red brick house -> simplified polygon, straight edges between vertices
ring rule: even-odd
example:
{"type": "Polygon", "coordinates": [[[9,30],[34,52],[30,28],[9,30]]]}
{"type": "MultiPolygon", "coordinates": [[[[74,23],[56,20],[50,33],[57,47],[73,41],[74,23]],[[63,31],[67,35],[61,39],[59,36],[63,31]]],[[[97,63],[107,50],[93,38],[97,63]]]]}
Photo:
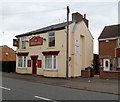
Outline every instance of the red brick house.
{"type": "Polygon", "coordinates": [[[4,72],[15,72],[16,62],[16,51],[15,51],[6,45],[2,45],[4,46],[0,46],[0,70],[4,72]],[[1,67],[2,65],[2,69],[1,67]]]}
{"type": "Polygon", "coordinates": [[[109,78],[109,77],[112,78],[117,78],[120,73],[120,31],[119,33],[120,29],[120,24],[117,25],[105,26],[103,30],[98,39],[99,43],[99,55],[100,71],[100,77],[109,78]]]}

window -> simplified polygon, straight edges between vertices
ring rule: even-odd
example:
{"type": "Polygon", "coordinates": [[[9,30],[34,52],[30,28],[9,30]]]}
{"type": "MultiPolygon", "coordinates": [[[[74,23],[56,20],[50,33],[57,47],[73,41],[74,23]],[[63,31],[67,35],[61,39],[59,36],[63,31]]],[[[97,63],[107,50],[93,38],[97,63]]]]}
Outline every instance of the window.
{"type": "Polygon", "coordinates": [[[18,67],[22,67],[22,56],[19,56],[18,59],[18,67]]]}
{"type": "Polygon", "coordinates": [[[26,68],[27,66],[27,57],[25,56],[18,56],[18,67],[21,68],[26,68]]]}
{"type": "Polygon", "coordinates": [[[52,56],[45,56],[45,68],[48,69],[52,69],[52,56]]]}
{"type": "Polygon", "coordinates": [[[49,35],[49,47],[54,47],[55,45],[55,32],[50,32],[49,35]]]}
{"type": "Polygon", "coordinates": [[[117,41],[117,45],[119,46],[116,46],[120,48],[120,37],[117,41]]]}
{"type": "Polygon", "coordinates": [[[22,39],[22,49],[26,49],[26,37],[22,37],[21,41],[22,39]]]}
{"type": "Polygon", "coordinates": [[[117,65],[120,69],[120,58],[117,58],[117,65]]]}
{"type": "Polygon", "coordinates": [[[106,67],[108,67],[108,61],[106,61],[105,64],[106,67]]]}
{"type": "Polygon", "coordinates": [[[100,66],[102,67],[103,66],[102,59],[100,59],[100,66]]]}
{"type": "Polygon", "coordinates": [[[53,55],[49,55],[51,56],[45,56],[45,69],[54,70],[58,69],[57,68],[57,56],[53,55]]]}
{"type": "Polygon", "coordinates": [[[20,39],[18,37],[18,50],[20,47],[20,39]]]}

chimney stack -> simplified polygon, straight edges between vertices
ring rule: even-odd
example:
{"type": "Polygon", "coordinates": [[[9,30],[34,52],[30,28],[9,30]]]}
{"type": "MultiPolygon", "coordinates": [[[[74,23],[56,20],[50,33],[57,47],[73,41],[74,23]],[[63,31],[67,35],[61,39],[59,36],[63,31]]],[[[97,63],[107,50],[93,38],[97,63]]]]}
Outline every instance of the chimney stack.
{"type": "Polygon", "coordinates": [[[77,23],[83,20],[85,23],[88,28],[88,20],[86,18],[86,14],[84,14],[84,18],[83,19],[83,15],[77,12],[75,13],[73,13],[72,16],[72,22],[73,20],[76,24],[77,23]]]}
{"type": "Polygon", "coordinates": [[[77,24],[78,22],[83,20],[83,15],[79,14],[81,13],[75,12],[77,13],[73,13],[72,16],[72,21],[75,21],[77,24]]]}

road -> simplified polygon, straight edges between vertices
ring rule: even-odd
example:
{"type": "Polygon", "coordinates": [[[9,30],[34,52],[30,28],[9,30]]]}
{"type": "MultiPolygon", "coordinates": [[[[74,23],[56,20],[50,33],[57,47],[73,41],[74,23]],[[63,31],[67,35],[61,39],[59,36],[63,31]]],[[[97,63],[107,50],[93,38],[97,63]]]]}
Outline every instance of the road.
{"type": "Polygon", "coordinates": [[[100,93],[87,91],[80,90],[67,88],[55,86],[43,84],[30,82],[29,81],[25,81],[17,79],[8,78],[6,77],[2,77],[2,86],[0,86],[0,89],[2,89],[2,100],[47,100],[53,102],[59,102],[59,100],[118,100],[118,96],[116,95],[100,93]]]}

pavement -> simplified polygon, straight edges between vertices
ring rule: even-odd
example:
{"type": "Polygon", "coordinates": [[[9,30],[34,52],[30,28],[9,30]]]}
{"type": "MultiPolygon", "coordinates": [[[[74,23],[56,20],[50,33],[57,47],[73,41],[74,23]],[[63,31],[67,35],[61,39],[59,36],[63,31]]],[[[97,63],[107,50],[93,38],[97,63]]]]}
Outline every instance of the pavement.
{"type": "Polygon", "coordinates": [[[70,88],[80,90],[82,90],[96,92],[105,93],[109,94],[120,95],[119,90],[118,92],[119,86],[118,88],[119,81],[116,79],[101,79],[92,77],[88,78],[79,77],[75,78],[70,78],[69,80],[62,78],[51,78],[35,75],[26,75],[14,73],[10,73],[2,72],[1,76],[2,75],[4,77],[12,78],[14,79],[23,80],[36,83],[40,83],[44,84],[57,86],[62,87],[70,88]]]}

